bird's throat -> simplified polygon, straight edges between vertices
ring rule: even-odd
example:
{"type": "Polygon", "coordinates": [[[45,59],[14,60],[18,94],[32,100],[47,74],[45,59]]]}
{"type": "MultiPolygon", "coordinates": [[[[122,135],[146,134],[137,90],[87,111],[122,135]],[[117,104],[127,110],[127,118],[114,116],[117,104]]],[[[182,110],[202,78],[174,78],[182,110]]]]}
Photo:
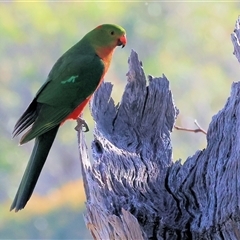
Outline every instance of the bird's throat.
{"type": "Polygon", "coordinates": [[[111,59],[112,61],[112,57],[114,50],[114,48],[110,47],[100,47],[102,48],[97,48],[96,51],[97,55],[103,60],[104,66],[104,75],[107,72],[110,65],[111,59]]]}

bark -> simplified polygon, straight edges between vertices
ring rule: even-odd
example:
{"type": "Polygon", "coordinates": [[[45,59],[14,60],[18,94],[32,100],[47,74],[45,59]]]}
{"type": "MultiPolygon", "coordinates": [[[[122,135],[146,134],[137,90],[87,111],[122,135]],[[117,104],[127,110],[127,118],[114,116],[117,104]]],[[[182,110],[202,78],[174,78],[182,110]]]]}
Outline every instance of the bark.
{"type": "MultiPolygon", "coordinates": [[[[178,111],[174,104],[168,81],[165,76],[157,78],[149,76],[147,81],[140,61],[136,52],[132,51],[129,60],[129,71],[127,75],[128,81],[120,104],[115,105],[111,97],[112,83],[103,83],[92,99],[91,104],[92,115],[95,121],[94,138],[91,148],[94,161],[90,163],[88,152],[83,132],[78,132],[80,156],[85,189],[87,198],[85,220],[86,224],[94,239],[228,239],[240,239],[240,212],[239,208],[240,182],[240,141],[239,137],[240,123],[240,82],[233,83],[230,96],[222,110],[213,117],[207,133],[207,144],[206,149],[200,150],[186,160],[183,164],[179,161],[173,163],[172,156],[171,134],[178,111]]],[[[239,38],[240,34],[238,19],[232,38],[236,57],[240,56],[239,38]]]]}

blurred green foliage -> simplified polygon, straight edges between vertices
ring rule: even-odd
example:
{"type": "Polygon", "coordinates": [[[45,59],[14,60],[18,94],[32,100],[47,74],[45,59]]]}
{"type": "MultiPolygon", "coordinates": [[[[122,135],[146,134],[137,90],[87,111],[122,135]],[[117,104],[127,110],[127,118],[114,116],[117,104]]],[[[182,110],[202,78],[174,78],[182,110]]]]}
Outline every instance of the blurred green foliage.
{"type": "MultiPolygon", "coordinates": [[[[80,177],[80,170],[76,134],[73,130],[75,122],[67,122],[60,130],[38,183],[35,192],[46,198],[41,204],[33,199],[21,213],[8,212],[12,200],[15,194],[30,154],[33,142],[17,148],[18,139],[11,140],[11,132],[16,121],[30,102],[36,92],[45,80],[48,73],[55,62],[65,51],[79,40],[83,35],[96,26],[102,23],[117,23],[127,30],[128,44],[123,50],[117,49],[110,69],[104,81],[110,81],[114,84],[113,97],[116,103],[120,100],[126,81],[125,75],[128,70],[127,60],[131,50],[136,50],[143,63],[145,73],[160,77],[164,73],[169,79],[176,106],[181,110],[176,123],[185,127],[194,128],[194,118],[198,121],[203,128],[207,129],[212,116],[222,108],[229,94],[231,83],[239,79],[239,64],[232,54],[233,50],[230,37],[235,22],[239,14],[240,3],[210,3],[144,2],[35,2],[31,3],[15,2],[0,2],[0,81],[1,85],[0,92],[0,143],[0,200],[2,204],[0,215],[5,217],[0,218],[0,237],[14,239],[40,239],[45,238],[54,239],[86,239],[91,237],[83,224],[82,211],[84,204],[83,199],[78,207],[73,208],[68,204],[53,208],[43,213],[34,213],[30,206],[31,202],[36,209],[45,207],[40,204],[49,205],[49,194],[68,182],[76,180],[80,177]]],[[[206,146],[206,140],[204,134],[193,134],[184,132],[174,131],[172,135],[173,145],[173,160],[184,159],[206,146]]],[[[92,130],[94,124],[87,108],[83,114],[92,130]]],[[[82,185],[67,186],[69,194],[80,189],[84,195],[82,185]]],[[[88,132],[86,136],[90,148],[92,134],[88,132]]],[[[57,193],[55,198],[62,198],[57,193]]]]}
{"type": "Polygon", "coordinates": [[[90,237],[86,229],[82,214],[81,214],[74,209],[66,206],[58,210],[48,212],[48,213],[36,215],[32,215],[27,218],[17,220],[13,219],[9,220],[6,219],[1,227],[1,239],[89,239],[90,237]]]}

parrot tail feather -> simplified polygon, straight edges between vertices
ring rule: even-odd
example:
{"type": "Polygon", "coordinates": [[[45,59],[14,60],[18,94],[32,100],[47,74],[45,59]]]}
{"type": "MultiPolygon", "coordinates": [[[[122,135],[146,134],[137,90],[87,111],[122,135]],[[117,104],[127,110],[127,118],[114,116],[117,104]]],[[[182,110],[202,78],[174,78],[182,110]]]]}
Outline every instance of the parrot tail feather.
{"type": "Polygon", "coordinates": [[[10,211],[14,209],[15,209],[16,213],[19,210],[23,209],[30,198],[34,189],[36,184],[47,157],[50,149],[57,133],[58,129],[60,125],[58,125],[49,131],[39,136],[35,139],[35,144],[29,161],[21,182],[14,200],[11,206],[10,211]]]}

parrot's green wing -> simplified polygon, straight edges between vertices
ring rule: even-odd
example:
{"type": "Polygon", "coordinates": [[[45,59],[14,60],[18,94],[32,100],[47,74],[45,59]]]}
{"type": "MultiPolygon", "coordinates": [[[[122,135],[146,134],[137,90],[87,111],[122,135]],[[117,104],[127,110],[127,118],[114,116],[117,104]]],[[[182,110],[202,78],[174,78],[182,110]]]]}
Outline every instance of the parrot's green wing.
{"type": "Polygon", "coordinates": [[[49,75],[48,79],[38,92],[35,98],[18,122],[15,127],[15,135],[17,135],[33,123],[32,127],[23,136],[20,143],[23,144],[40,135],[50,130],[61,123],[77,106],[92,94],[98,85],[104,70],[104,65],[101,59],[96,55],[86,55],[77,59],[67,58],[60,58],[54,66],[49,75]]]}

